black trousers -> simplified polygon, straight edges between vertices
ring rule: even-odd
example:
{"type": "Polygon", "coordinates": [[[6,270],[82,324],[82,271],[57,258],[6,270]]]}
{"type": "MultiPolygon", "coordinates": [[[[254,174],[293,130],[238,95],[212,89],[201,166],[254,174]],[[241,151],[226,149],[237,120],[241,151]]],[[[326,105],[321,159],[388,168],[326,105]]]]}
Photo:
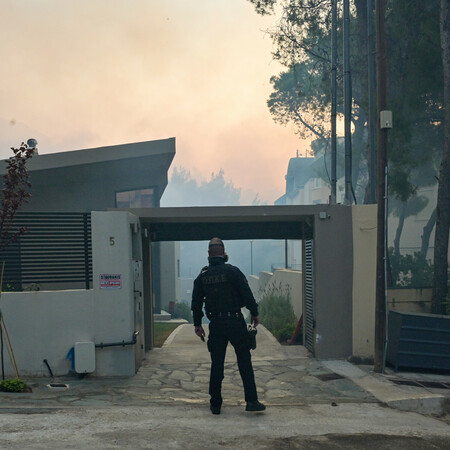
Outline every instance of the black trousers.
{"type": "Polygon", "coordinates": [[[209,392],[211,397],[210,402],[212,406],[221,406],[222,402],[221,388],[224,375],[224,363],[228,342],[230,342],[234,348],[237,358],[238,366],[245,392],[245,401],[257,401],[257,394],[250,352],[248,342],[248,333],[246,324],[243,318],[238,318],[215,318],[211,320],[209,327],[208,347],[211,357],[211,366],[209,392]]]}

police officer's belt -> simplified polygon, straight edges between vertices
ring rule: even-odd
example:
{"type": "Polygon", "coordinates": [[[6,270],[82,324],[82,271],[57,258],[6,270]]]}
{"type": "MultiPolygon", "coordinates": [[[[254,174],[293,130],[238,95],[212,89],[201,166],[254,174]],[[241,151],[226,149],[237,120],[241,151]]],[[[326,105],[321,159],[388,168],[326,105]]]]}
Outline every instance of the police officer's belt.
{"type": "Polygon", "coordinates": [[[209,313],[208,312],[207,317],[211,319],[216,318],[237,318],[242,317],[242,313],[240,311],[238,312],[235,311],[231,312],[221,312],[209,313]]]}

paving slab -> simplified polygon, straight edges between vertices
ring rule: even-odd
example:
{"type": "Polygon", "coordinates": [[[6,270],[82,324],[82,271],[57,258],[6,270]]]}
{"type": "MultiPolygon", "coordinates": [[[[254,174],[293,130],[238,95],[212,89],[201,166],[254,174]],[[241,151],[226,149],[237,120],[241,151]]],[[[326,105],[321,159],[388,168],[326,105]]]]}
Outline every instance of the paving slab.
{"type": "MultiPolygon", "coordinates": [[[[28,380],[33,389],[32,393],[14,394],[0,393],[0,401],[3,408],[28,407],[55,407],[117,405],[139,406],[149,404],[201,404],[207,407],[209,401],[208,388],[210,357],[206,345],[194,334],[192,325],[185,324],[178,327],[169,337],[163,347],[148,352],[136,376],[129,378],[105,378],[87,377],[83,379],[61,377],[57,379],[41,378],[28,380]],[[47,386],[52,382],[67,383],[68,389],[51,389],[47,386]]],[[[319,361],[312,357],[303,346],[281,346],[263,326],[258,326],[257,347],[252,353],[256,381],[260,400],[269,406],[284,405],[367,403],[380,403],[396,408],[430,414],[443,414],[449,397],[440,393],[394,385],[387,375],[378,375],[371,372],[369,367],[357,367],[346,361],[319,361]]],[[[233,348],[229,346],[226,357],[223,391],[225,405],[243,406],[244,394],[233,348]]],[[[440,380],[449,381],[449,377],[441,376],[440,380]]]]}

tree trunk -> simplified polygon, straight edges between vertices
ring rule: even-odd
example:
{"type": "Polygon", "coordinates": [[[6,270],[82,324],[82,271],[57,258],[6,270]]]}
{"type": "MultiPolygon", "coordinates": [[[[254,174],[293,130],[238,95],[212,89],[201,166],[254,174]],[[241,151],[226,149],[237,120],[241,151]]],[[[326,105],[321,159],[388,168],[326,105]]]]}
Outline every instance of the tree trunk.
{"type": "Polygon", "coordinates": [[[444,73],[444,109],[445,113],[444,122],[444,149],[440,168],[439,179],[435,238],[433,292],[431,309],[432,313],[441,314],[445,312],[444,303],[447,297],[448,263],[449,226],[450,222],[450,101],[450,10],[448,0],[441,0],[440,22],[441,30],[441,42],[444,73]]]}
{"type": "Polygon", "coordinates": [[[422,239],[421,250],[421,254],[426,258],[429,246],[429,241],[431,233],[435,225],[436,221],[436,208],[435,208],[432,213],[427,223],[423,229],[422,239]]]}
{"type": "Polygon", "coordinates": [[[363,195],[364,189],[358,189],[358,193],[357,191],[360,172],[361,159],[365,151],[365,144],[364,137],[365,125],[366,119],[364,111],[360,110],[360,115],[357,119],[353,121],[355,128],[352,138],[353,138],[353,151],[352,174],[352,183],[355,195],[359,194],[358,197],[357,203],[363,203],[363,195]]]}
{"type": "Polygon", "coordinates": [[[400,254],[400,240],[404,224],[405,217],[406,215],[407,203],[405,202],[403,203],[402,204],[402,208],[399,216],[399,220],[394,241],[394,251],[395,255],[399,256],[400,254]]]}

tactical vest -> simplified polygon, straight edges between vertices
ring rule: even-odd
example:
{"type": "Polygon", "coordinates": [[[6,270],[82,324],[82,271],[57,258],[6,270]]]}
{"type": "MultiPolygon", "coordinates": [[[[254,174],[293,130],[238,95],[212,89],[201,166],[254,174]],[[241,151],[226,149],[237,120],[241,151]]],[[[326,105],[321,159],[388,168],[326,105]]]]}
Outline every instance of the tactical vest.
{"type": "Polygon", "coordinates": [[[241,309],[239,294],[235,285],[235,280],[233,266],[226,264],[218,264],[216,265],[211,265],[202,271],[200,277],[205,297],[205,309],[207,313],[230,312],[237,312],[241,309]]]}

